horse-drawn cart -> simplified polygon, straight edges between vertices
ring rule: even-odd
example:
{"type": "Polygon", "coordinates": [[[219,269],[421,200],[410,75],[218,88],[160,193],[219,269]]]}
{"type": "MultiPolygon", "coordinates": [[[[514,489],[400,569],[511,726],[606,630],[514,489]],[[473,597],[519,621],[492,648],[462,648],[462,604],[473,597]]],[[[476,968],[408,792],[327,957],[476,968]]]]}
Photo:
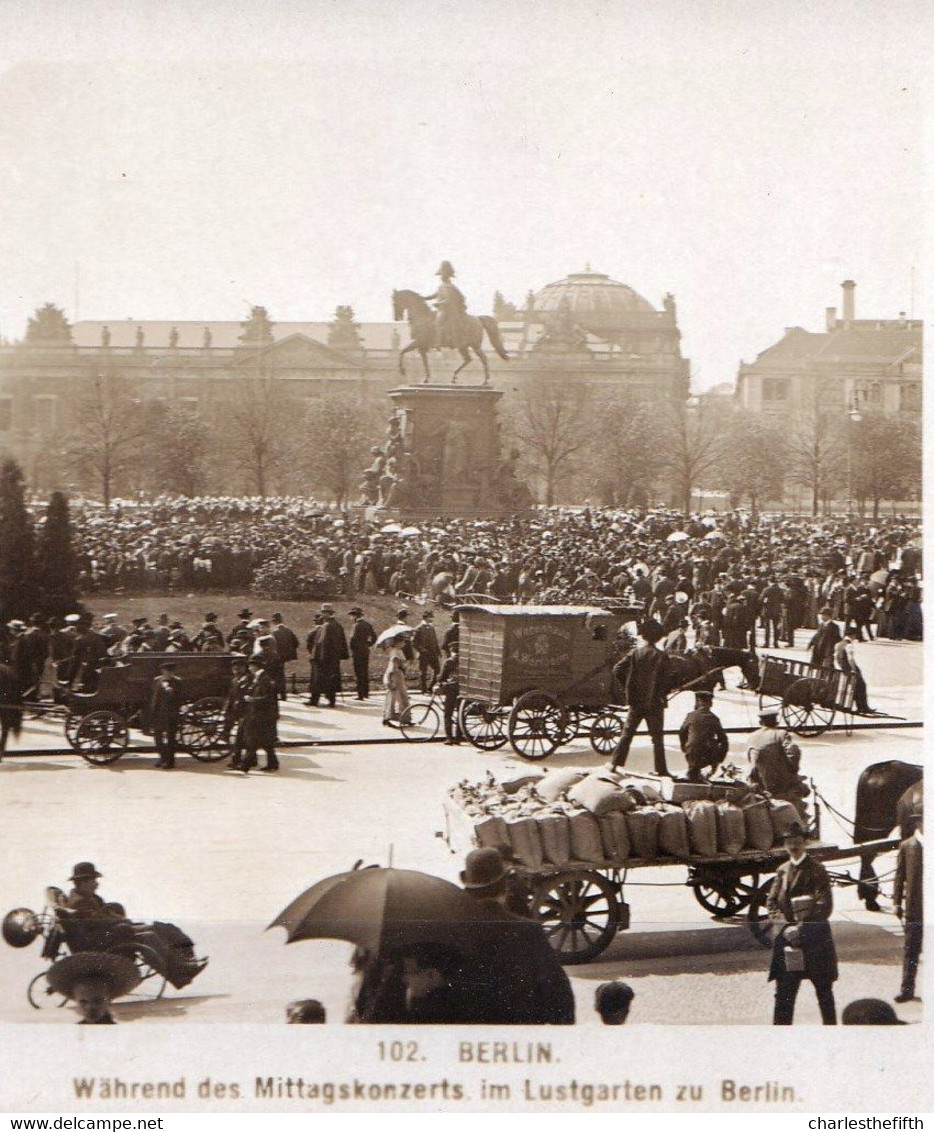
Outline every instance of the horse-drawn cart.
{"type": "Polygon", "coordinates": [[[70,745],[92,764],[105,765],[118,760],[127,748],[132,726],[145,732],[150,729],[149,711],[153,685],[163,663],[171,660],[182,683],[183,704],[178,733],[179,746],[197,759],[209,762],[224,758],[228,754],[223,733],[223,704],[231,679],[231,664],[237,657],[226,654],[164,654],[131,654],[100,669],[94,690],[78,692],[63,684],[55,685],[52,699],[23,703],[23,711],[36,717],[61,718],[65,735],[70,745]]]}
{"type": "MultiPolygon", "coordinates": [[[[760,708],[776,705],[786,726],[803,737],[815,737],[821,735],[831,727],[838,713],[842,715],[847,726],[854,716],[865,714],[857,711],[855,701],[856,675],[831,668],[818,667],[803,661],[771,655],[764,655],[759,658],[759,684],[758,688],[760,708]]],[[[872,718],[896,718],[872,711],[872,718]]]]}
{"type": "Polygon", "coordinates": [[[460,607],[459,662],[459,718],[462,731],[479,750],[497,750],[509,742],[520,757],[537,762],[580,733],[588,733],[592,747],[602,755],[612,751],[622,733],[624,709],[612,706],[613,666],[617,657],[619,632],[624,622],[621,614],[598,607],[469,605],[460,607]]]}

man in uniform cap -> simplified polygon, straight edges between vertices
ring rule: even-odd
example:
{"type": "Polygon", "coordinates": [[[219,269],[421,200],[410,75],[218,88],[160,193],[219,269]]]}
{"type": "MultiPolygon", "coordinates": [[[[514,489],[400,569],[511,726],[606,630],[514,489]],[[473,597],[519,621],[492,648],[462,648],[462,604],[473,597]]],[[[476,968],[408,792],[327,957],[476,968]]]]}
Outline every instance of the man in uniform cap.
{"type": "Polygon", "coordinates": [[[712,710],[713,692],[700,690],[695,693],[695,709],[686,715],[679,732],[680,745],[688,764],[688,781],[702,782],[702,770],[709,766],[713,773],[729,752],[729,740],[717,715],[712,710]]]}

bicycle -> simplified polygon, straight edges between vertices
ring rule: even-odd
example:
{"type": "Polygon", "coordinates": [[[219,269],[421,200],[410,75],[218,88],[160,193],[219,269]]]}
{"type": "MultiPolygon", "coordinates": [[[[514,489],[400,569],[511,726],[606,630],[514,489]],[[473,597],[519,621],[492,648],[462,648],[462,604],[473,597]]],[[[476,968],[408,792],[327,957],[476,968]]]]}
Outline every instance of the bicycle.
{"type": "Polygon", "coordinates": [[[402,720],[391,720],[387,721],[391,727],[402,731],[406,739],[413,742],[430,742],[436,740],[442,728],[442,709],[439,695],[434,690],[427,701],[413,700],[402,720]]]}

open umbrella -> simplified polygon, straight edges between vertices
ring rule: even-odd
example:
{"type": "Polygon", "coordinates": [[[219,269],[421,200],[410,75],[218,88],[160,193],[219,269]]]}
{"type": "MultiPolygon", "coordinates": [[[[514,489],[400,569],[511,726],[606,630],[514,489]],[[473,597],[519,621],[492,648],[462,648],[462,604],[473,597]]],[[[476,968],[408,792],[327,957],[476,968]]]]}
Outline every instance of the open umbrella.
{"type": "Polygon", "coordinates": [[[395,522],[391,522],[386,524],[381,528],[380,533],[387,534],[394,534],[401,533],[402,529],[401,525],[395,522]]]}
{"type": "Polygon", "coordinates": [[[452,883],[422,872],[389,868],[365,868],[332,876],[313,885],[289,904],[268,927],[282,926],[286,929],[288,943],[308,939],[344,939],[365,948],[373,955],[384,955],[416,944],[433,943],[457,946],[461,951],[485,918],[481,904],[452,883]]]}
{"type": "Polygon", "coordinates": [[[415,526],[409,526],[404,528],[399,532],[402,537],[411,537],[419,535],[421,533],[419,528],[415,526]]]}
{"type": "Polygon", "coordinates": [[[704,536],[704,540],[722,540],[724,537],[722,533],[718,530],[711,530],[704,536]]]}
{"type": "Polygon", "coordinates": [[[384,645],[401,635],[412,635],[415,631],[414,627],[405,626],[400,623],[392,626],[383,631],[378,637],[375,643],[377,647],[384,645]]]}
{"type": "Polygon", "coordinates": [[[668,535],[667,540],[669,542],[681,542],[690,538],[689,534],[684,531],[675,531],[668,535]]]}

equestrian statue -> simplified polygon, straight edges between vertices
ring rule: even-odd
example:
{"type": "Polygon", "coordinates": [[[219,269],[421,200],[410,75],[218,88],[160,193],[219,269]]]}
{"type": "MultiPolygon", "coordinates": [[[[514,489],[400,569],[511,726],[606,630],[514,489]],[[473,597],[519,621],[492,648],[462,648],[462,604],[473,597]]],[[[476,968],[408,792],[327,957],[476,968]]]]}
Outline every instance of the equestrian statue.
{"type": "Polygon", "coordinates": [[[392,291],[393,317],[396,322],[407,317],[412,341],[399,352],[399,370],[404,375],[404,355],[415,349],[420,353],[424,369],[424,384],[430,383],[431,376],[428,361],[428,350],[452,347],[458,350],[463,360],[452,376],[452,384],[456,384],[457,376],[471,361],[471,351],[481,362],[484,372],[484,386],[490,383],[490,373],[487,358],[481,346],[485,334],[496,353],[504,360],[508,360],[496,320],[489,316],[474,317],[466,313],[466,298],[452,281],[455,272],[449,261],[443,261],[437,273],[441,280],[434,294],[424,297],[411,290],[392,291]],[[428,305],[433,302],[437,312],[428,305]]]}

